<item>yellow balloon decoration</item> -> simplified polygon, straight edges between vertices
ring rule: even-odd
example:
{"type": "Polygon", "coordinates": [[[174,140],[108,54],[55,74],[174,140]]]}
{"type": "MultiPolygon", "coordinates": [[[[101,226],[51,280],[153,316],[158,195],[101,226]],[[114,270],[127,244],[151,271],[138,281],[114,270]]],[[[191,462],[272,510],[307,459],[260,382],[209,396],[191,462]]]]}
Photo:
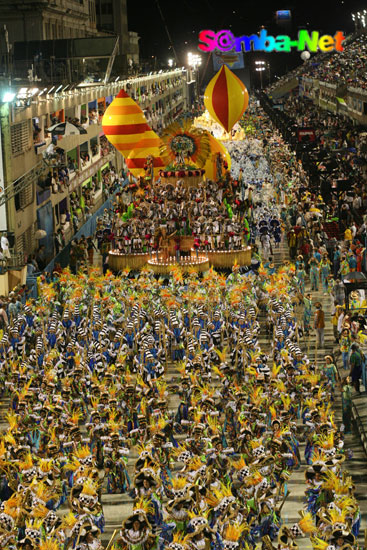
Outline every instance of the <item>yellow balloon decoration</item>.
{"type": "Polygon", "coordinates": [[[159,171],[165,166],[160,156],[160,151],[161,141],[158,135],[151,129],[148,129],[145,133],[141,140],[137,145],[137,147],[130,152],[126,160],[126,164],[130,172],[137,177],[143,173],[147,157],[153,157],[154,176],[157,176],[159,171]]]}
{"type": "Polygon", "coordinates": [[[106,110],[102,120],[102,125],[104,133],[112,145],[126,158],[134,148],[136,148],[146,131],[150,129],[143,112],[137,103],[123,90],[121,90],[106,110]]]}
{"type": "Polygon", "coordinates": [[[140,106],[122,89],[107,109],[102,120],[102,127],[107,138],[110,142],[125,158],[127,167],[134,176],[144,175],[144,168],[147,163],[147,157],[152,157],[155,177],[164,164],[160,157],[160,152],[161,141],[159,137],[150,127],[140,106]]]}
{"type": "Polygon", "coordinates": [[[249,95],[245,85],[242,82],[226,65],[223,65],[216,75],[212,78],[207,87],[204,94],[204,103],[212,118],[220,124],[226,132],[229,132],[240,118],[247,108],[249,100],[249,95]]]}
{"type": "Polygon", "coordinates": [[[205,171],[206,178],[215,181],[217,178],[217,155],[221,154],[226,161],[228,165],[228,171],[231,167],[231,160],[230,155],[225,147],[221,142],[211,135],[210,136],[210,143],[211,153],[208,158],[204,167],[205,171]]]}

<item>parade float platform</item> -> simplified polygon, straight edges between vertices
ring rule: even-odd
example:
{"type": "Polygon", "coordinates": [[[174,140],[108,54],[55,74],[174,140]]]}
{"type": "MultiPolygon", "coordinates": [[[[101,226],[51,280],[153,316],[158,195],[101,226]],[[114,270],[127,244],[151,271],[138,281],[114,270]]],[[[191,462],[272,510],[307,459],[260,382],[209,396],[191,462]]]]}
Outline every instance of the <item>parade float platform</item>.
{"type": "Polygon", "coordinates": [[[240,266],[250,266],[251,264],[252,251],[251,247],[247,247],[239,250],[227,250],[221,251],[219,250],[206,252],[208,257],[210,265],[216,268],[231,269],[236,262],[240,266]]]}
{"type": "MultiPolygon", "coordinates": [[[[197,260],[195,250],[192,251],[193,237],[182,237],[181,246],[181,258],[180,265],[183,270],[190,267],[202,272],[206,271],[211,266],[217,269],[231,269],[235,263],[241,266],[251,266],[251,247],[247,247],[240,250],[211,251],[200,255],[197,260]],[[189,255],[184,254],[191,250],[189,255]]],[[[117,251],[110,251],[109,256],[109,268],[114,272],[122,271],[127,268],[134,271],[138,271],[147,265],[151,267],[156,274],[169,274],[170,266],[177,265],[173,246],[170,246],[169,251],[170,257],[166,261],[161,257],[157,260],[155,252],[153,257],[150,253],[141,253],[123,254],[117,251]]]]}
{"type": "Polygon", "coordinates": [[[209,261],[207,256],[198,256],[198,259],[195,254],[195,256],[189,256],[191,257],[182,258],[179,264],[176,262],[174,257],[170,257],[170,258],[166,260],[162,259],[151,258],[148,262],[148,267],[152,269],[156,275],[170,275],[171,267],[179,265],[183,272],[194,270],[203,273],[209,270],[209,261]]]}
{"type": "Polygon", "coordinates": [[[116,272],[122,271],[127,268],[129,268],[134,271],[138,271],[148,264],[147,263],[150,258],[151,257],[149,253],[141,253],[123,254],[116,251],[110,251],[108,264],[111,271],[116,272]]]}

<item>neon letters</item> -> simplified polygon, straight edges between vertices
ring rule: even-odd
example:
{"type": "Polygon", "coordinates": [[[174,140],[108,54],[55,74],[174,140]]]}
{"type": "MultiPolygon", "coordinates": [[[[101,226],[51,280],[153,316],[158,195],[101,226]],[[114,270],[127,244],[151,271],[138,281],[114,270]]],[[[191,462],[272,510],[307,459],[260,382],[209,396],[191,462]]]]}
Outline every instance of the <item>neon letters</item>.
{"type": "Polygon", "coordinates": [[[329,52],[333,50],[343,52],[342,42],[346,39],[342,31],[337,31],[334,36],[328,35],[320,36],[319,31],[314,31],[310,32],[306,30],[299,31],[297,40],[292,40],[288,35],[279,35],[275,37],[267,34],[266,30],[262,29],[260,33],[247,36],[235,37],[230,30],[222,30],[218,32],[210,30],[204,30],[199,33],[199,49],[204,52],[211,52],[215,50],[222,52],[234,51],[239,52],[259,51],[272,52],[289,52],[294,48],[300,51],[308,50],[313,53],[318,51],[329,52]]]}

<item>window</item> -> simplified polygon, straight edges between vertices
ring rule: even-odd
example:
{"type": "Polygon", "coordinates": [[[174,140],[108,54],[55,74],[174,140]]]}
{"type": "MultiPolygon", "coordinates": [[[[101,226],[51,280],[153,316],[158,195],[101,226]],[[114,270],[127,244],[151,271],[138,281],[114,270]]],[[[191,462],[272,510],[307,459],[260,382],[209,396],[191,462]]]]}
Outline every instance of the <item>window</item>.
{"type": "Polygon", "coordinates": [[[32,178],[28,176],[18,179],[14,184],[14,191],[17,191],[19,189],[14,198],[15,202],[15,207],[17,211],[23,209],[28,206],[33,202],[34,198],[34,184],[32,178]]]}
{"type": "Polygon", "coordinates": [[[101,6],[101,14],[105,15],[110,14],[114,13],[113,12],[112,2],[108,3],[103,3],[101,6]]]}
{"type": "Polygon", "coordinates": [[[19,254],[31,253],[35,247],[35,224],[32,224],[25,232],[16,238],[15,247],[15,252],[19,254]]]}
{"type": "Polygon", "coordinates": [[[13,155],[19,154],[29,149],[31,145],[30,142],[30,120],[26,120],[16,124],[12,125],[11,130],[11,147],[13,155]]]}

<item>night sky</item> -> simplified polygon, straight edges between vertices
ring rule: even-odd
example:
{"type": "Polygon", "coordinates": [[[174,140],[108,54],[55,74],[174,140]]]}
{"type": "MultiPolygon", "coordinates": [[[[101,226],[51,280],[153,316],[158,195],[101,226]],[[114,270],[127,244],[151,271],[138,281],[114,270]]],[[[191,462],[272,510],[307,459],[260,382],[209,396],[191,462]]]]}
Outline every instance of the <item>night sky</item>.
{"type": "MultiPolygon", "coordinates": [[[[299,29],[319,30],[321,34],[333,34],[338,30],[342,30],[346,33],[352,32],[354,28],[351,12],[367,9],[367,2],[350,0],[317,0],[288,2],[267,0],[221,0],[159,0],[159,4],[176,50],[180,66],[186,65],[187,51],[197,52],[199,30],[208,29],[216,30],[229,29],[237,36],[259,32],[259,27],[264,26],[270,35],[287,34],[295,38],[299,29]],[[292,13],[292,22],[289,28],[281,28],[275,24],[275,10],[291,9],[292,13]]],[[[174,57],[166,31],[160,15],[156,0],[144,0],[140,2],[128,0],[128,18],[129,30],[138,32],[140,36],[140,56],[145,59],[156,56],[158,65],[164,66],[169,58],[174,57]]],[[[273,53],[267,55],[272,67],[272,73],[282,74],[300,63],[300,53],[281,54],[273,53]]],[[[202,54],[204,66],[207,54],[202,54]]]]}

